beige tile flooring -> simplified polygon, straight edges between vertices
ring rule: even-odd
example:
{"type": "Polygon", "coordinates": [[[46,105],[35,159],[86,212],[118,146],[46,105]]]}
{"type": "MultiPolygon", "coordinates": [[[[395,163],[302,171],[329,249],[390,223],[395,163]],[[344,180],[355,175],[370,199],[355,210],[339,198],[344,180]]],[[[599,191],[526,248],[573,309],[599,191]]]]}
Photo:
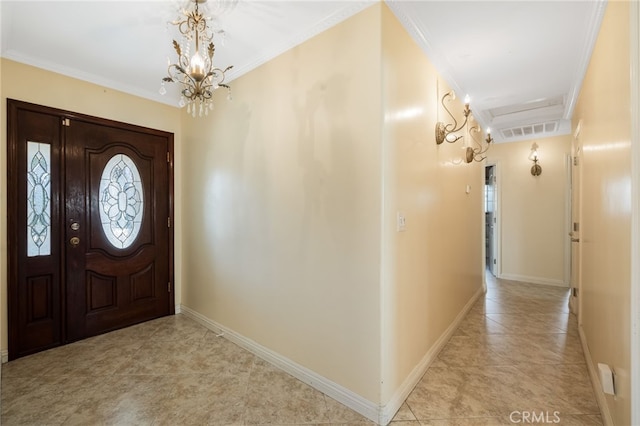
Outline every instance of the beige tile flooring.
{"type": "MultiPolygon", "coordinates": [[[[361,416],[182,315],[160,319],[3,364],[1,397],[3,425],[146,425],[341,424],[373,424],[361,416]]],[[[601,421],[587,372],[574,317],[567,312],[567,290],[490,279],[487,294],[476,304],[394,418],[392,426],[453,425],[504,425],[542,415],[546,421],[570,425],[600,425],[601,421]]]]}
{"type": "Polygon", "coordinates": [[[568,312],[568,289],[505,281],[487,275],[487,292],[474,306],[413,391],[394,419],[393,426],[408,425],[499,425],[530,424],[536,419],[536,424],[595,425],[602,424],[579,338],[576,317],[568,312]]]}

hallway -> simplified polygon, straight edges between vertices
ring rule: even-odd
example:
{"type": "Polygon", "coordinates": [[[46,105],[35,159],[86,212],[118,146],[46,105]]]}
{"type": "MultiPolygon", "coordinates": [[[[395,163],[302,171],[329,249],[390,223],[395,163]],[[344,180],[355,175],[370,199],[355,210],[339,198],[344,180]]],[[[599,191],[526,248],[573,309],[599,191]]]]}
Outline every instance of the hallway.
{"type": "Polygon", "coordinates": [[[576,317],[568,312],[568,289],[505,281],[487,274],[487,293],[480,298],[435,360],[394,419],[395,425],[508,425],[516,423],[526,424],[601,425],[601,419],[589,377],[578,333],[576,317]]]}
{"type": "MultiPolygon", "coordinates": [[[[88,425],[92,424],[141,425],[346,424],[373,424],[361,416],[182,315],[175,315],[114,332],[17,360],[2,366],[2,425],[88,425]]],[[[504,425],[526,422],[527,416],[544,414],[546,422],[567,425],[600,425],[601,421],[589,379],[574,317],[568,313],[566,289],[490,280],[486,295],[479,300],[404,404],[392,422],[393,426],[446,425],[504,425]]]]}

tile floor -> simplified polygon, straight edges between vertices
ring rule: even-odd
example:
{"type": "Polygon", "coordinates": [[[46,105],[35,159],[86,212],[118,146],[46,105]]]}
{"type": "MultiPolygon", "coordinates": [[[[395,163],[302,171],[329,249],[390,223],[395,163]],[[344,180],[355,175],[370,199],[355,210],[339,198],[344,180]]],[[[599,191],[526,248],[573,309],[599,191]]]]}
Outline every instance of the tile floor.
{"type": "MultiPolygon", "coordinates": [[[[3,425],[201,425],[314,424],[373,425],[363,417],[185,317],[178,314],[13,361],[2,366],[1,419],[3,425]]],[[[602,425],[588,376],[574,318],[567,310],[567,292],[560,289],[490,280],[486,295],[476,304],[394,418],[392,426],[455,425],[507,425],[533,415],[550,423],[573,425],[602,425]]]]}
{"type": "Polygon", "coordinates": [[[393,426],[460,425],[500,425],[527,424],[601,425],[602,421],[588,373],[578,333],[576,317],[568,312],[568,290],[554,287],[519,283],[496,279],[489,274],[487,278],[487,293],[477,302],[428,370],[393,420],[393,426]]]}

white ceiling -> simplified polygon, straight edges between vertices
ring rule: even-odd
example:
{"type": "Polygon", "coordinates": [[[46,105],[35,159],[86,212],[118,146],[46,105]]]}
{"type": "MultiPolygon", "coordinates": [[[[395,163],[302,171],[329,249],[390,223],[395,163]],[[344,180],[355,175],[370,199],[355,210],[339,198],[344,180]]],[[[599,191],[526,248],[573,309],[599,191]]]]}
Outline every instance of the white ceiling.
{"type": "MultiPolygon", "coordinates": [[[[606,5],[603,0],[564,1],[426,1],[386,0],[387,3],[449,84],[459,95],[470,94],[473,114],[484,127],[490,126],[497,142],[570,133],[569,121],[606,5]]],[[[176,105],[178,97],[176,88],[164,96],[159,95],[160,80],[165,76],[168,56],[173,58],[172,35],[167,22],[174,19],[182,2],[174,0],[120,1],[110,0],[60,1],[0,0],[1,56],[158,101],[176,105]]],[[[220,19],[220,25],[226,32],[225,44],[216,43],[216,63],[218,67],[235,66],[226,79],[231,81],[283,52],[369,6],[378,0],[352,1],[307,0],[303,1],[239,0],[235,8],[220,19]]],[[[212,8],[212,0],[204,8],[212,8]]]]}

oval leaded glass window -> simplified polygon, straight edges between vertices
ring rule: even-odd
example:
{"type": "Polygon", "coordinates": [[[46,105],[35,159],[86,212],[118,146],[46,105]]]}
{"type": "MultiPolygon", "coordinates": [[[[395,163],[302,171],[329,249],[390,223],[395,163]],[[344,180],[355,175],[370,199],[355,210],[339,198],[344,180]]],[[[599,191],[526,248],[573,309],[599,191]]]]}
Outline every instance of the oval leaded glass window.
{"type": "Polygon", "coordinates": [[[135,240],[140,230],[144,205],[142,184],[138,168],[129,156],[122,154],[117,154],[108,161],[102,173],[100,184],[100,192],[99,199],[101,224],[106,237],[113,246],[120,249],[124,249],[130,246],[135,240]]]}

